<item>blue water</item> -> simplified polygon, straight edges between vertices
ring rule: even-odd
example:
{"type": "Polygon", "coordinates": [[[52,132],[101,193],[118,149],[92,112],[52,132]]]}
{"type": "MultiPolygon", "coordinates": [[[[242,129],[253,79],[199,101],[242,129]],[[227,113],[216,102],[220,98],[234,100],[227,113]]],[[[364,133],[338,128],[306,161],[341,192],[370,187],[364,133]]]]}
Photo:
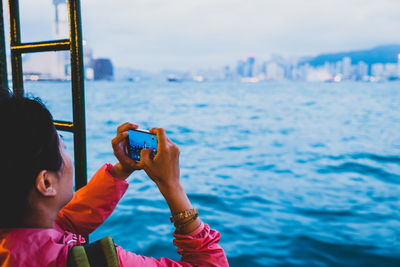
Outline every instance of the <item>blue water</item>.
{"type": "MultiPolygon", "coordinates": [[[[206,83],[166,83],[146,82],[132,83],[90,82],[86,85],[88,169],[90,176],[105,162],[114,162],[110,141],[115,136],[116,127],[126,121],[137,123],[143,128],[164,127],[171,139],[179,145],[181,150],[181,180],[194,206],[198,207],[202,220],[221,232],[221,246],[225,249],[231,266],[400,266],[400,83],[263,83],[251,84],[222,82],[206,83]]],[[[93,241],[106,235],[112,235],[117,243],[126,249],[145,256],[179,258],[172,243],[172,226],[169,222],[169,210],[157,188],[141,171],[129,177],[130,187],[113,214],[91,237],[93,241]]],[[[71,96],[68,83],[25,83],[26,90],[43,97],[56,119],[72,119],[71,96]]],[[[64,134],[68,149],[72,155],[72,135],[64,134]]]]}

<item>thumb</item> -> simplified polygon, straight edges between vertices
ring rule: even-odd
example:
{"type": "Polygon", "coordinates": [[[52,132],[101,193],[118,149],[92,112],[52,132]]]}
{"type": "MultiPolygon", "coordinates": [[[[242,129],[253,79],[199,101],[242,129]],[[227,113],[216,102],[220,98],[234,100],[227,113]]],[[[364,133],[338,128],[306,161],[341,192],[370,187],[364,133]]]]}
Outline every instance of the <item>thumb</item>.
{"type": "Polygon", "coordinates": [[[151,150],[152,149],[142,149],[140,155],[140,163],[146,166],[151,166],[152,164],[152,159],[150,158],[151,150]]]}

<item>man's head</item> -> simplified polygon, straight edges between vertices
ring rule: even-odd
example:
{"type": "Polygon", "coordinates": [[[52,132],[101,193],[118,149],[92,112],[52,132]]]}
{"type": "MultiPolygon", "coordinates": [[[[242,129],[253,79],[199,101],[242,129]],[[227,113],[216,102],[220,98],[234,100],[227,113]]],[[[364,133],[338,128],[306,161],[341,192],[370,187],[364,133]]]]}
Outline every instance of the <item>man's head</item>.
{"type": "Polygon", "coordinates": [[[0,227],[21,227],[25,225],[25,219],[38,209],[47,205],[49,209],[61,208],[72,198],[72,163],[64,150],[62,142],[53,124],[53,119],[49,111],[39,99],[33,99],[12,95],[7,90],[0,89],[0,211],[1,215],[0,227]]]}

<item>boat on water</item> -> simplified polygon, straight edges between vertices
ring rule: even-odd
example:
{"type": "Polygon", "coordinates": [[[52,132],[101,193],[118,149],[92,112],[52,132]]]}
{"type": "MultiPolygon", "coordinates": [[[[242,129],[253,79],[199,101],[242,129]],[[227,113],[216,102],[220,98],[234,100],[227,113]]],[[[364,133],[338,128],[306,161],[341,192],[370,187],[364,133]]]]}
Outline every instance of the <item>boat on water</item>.
{"type": "Polygon", "coordinates": [[[172,75],[170,76],[168,76],[167,79],[168,82],[181,82],[182,80],[182,79],[172,75]]]}

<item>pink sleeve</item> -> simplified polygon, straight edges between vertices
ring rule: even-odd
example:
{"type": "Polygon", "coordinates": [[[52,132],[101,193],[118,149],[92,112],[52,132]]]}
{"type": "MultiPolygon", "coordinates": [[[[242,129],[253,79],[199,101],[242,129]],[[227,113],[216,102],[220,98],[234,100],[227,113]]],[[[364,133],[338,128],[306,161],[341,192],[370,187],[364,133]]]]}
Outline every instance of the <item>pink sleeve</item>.
{"type": "Polygon", "coordinates": [[[222,267],[229,266],[224,250],[218,245],[220,238],[220,233],[215,230],[210,229],[207,224],[202,223],[200,227],[193,232],[187,235],[183,235],[173,234],[175,238],[173,242],[177,247],[179,255],[182,255],[181,261],[176,261],[166,258],[157,259],[150,257],[141,256],[131,252],[127,252],[118,246],[116,247],[118,255],[119,261],[121,267],[134,266],[193,266],[215,266],[222,267]]]}
{"type": "Polygon", "coordinates": [[[76,191],[72,199],[59,213],[56,220],[57,226],[64,230],[85,236],[92,232],[106,220],[115,208],[120,199],[125,192],[128,186],[127,182],[115,178],[110,175],[108,171],[112,166],[111,164],[105,164],[100,168],[92,178],[87,185],[76,191]]]}

